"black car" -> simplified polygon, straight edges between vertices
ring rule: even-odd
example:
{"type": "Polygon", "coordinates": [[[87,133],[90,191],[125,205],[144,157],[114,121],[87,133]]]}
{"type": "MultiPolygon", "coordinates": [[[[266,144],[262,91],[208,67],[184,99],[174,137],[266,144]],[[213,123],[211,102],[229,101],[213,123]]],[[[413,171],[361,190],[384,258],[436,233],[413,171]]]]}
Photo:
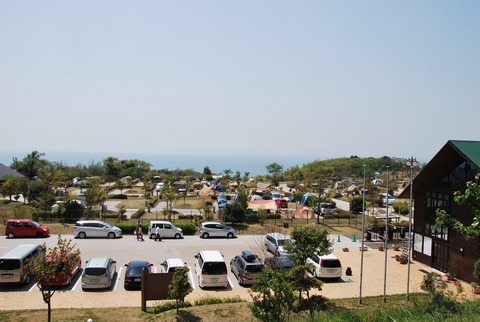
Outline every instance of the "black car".
{"type": "Polygon", "coordinates": [[[141,289],[141,276],[144,269],[148,273],[152,272],[151,271],[150,267],[154,265],[146,261],[132,261],[124,265],[127,267],[125,272],[124,287],[126,289],[134,289],[132,288],[141,289]]]}
{"type": "Polygon", "coordinates": [[[274,270],[278,270],[287,269],[291,268],[295,266],[295,264],[293,261],[289,256],[284,255],[282,256],[275,256],[267,258],[266,258],[265,262],[266,266],[274,270]]]}
{"type": "Polygon", "coordinates": [[[242,253],[233,258],[230,262],[230,269],[237,278],[239,285],[250,284],[255,284],[255,275],[261,272],[265,267],[262,261],[252,252],[247,250],[248,251],[242,251],[242,253]]]}

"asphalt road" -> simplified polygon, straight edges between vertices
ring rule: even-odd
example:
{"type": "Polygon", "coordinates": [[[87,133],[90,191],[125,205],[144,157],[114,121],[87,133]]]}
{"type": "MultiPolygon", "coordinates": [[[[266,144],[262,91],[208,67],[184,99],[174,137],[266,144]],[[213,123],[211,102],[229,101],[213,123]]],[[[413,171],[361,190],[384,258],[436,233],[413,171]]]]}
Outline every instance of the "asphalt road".
{"type": "MultiPolygon", "coordinates": [[[[81,239],[73,238],[73,235],[64,235],[63,238],[72,239],[81,252],[82,262],[82,267],[86,267],[84,262],[93,257],[110,257],[117,262],[117,272],[116,283],[112,286],[112,290],[123,290],[125,264],[133,260],[146,260],[153,264],[152,272],[160,272],[160,265],[166,258],[182,258],[190,268],[190,280],[193,287],[198,289],[198,282],[195,276],[194,267],[194,255],[203,250],[218,250],[223,254],[228,267],[230,260],[244,250],[252,250],[261,257],[268,257],[272,255],[264,250],[264,236],[241,236],[233,239],[219,238],[203,239],[197,236],[187,236],[183,239],[164,239],[160,242],[147,239],[143,242],[136,240],[135,236],[128,235],[118,239],[107,239],[93,238],[81,239]]],[[[41,244],[46,243],[48,248],[56,246],[58,235],[53,235],[48,238],[22,238],[10,239],[4,238],[0,239],[0,254],[4,254],[15,246],[22,244],[41,244]]],[[[29,285],[0,285],[0,292],[37,292],[38,288],[32,280],[29,285]]],[[[339,251],[344,247],[352,246],[352,240],[342,235],[340,243],[337,235],[329,237],[334,241],[334,251],[339,251]]],[[[61,291],[71,291],[78,292],[82,291],[80,279],[81,274],[77,274],[73,280],[71,285],[60,288],[61,291]]],[[[229,271],[229,289],[240,287],[235,276],[229,271]]]]}

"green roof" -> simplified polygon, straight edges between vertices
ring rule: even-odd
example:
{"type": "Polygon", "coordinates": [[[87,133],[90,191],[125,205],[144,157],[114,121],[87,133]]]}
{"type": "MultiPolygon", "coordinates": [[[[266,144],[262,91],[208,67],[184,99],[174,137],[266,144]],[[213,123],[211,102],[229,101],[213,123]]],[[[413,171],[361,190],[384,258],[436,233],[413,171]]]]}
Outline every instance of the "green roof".
{"type": "Polygon", "coordinates": [[[472,163],[478,168],[480,168],[480,141],[474,141],[454,140],[450,140],[449,142],[462,154],[472,163]]]}

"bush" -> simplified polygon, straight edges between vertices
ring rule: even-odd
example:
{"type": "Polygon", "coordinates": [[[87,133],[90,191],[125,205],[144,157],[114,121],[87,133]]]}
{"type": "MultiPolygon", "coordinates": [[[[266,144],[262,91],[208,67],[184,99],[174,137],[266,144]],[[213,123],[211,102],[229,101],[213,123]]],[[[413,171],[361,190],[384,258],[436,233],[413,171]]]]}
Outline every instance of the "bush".
{"type": "Polygon", "coordinates": [[[393,209],[394,209],[396,213],[398,213],[402,215],[405,215],[409,214],[409,205],[405,202],[398,202],[393,205],[393,209]]]}
{"type": "Polygon", "coordinates": [[[145,214],[145,209],[141,208],[142,209],[139,209],[133,214],[131,216],[132,219],[137,218],[139,218],[145,214]]]}
{"type": "MultiPolygon", "coordinates": [[[[116,226],[122,230],[122,234],[126,235],[127,234],[135,235],[135,231],[136,223],[126,223],[118,222],[114,225],[116,226]]],[[[142,230],[142,231],[144,234],[148,233],[149,224],[143,224],[142,226],[141,224],[142,230]]]]}
{"type": "Polygon", "coordinates": [[[250,223],[254,223],[259,222],[259,218],[258,214],[246,214],[245,217],[245,222],[250,223]]]}
{"type": "MultiPolygon", "coordinates": [[[[111,212],[103,214],[103,218],[118,218],[118,214],[116,213],[111,212]]],[[[128,217],[126,215],[122,215],[122,219],[124,220],[128,217]]]]}
{"type": "Polygon", "coordinates": [[[184,235],[194,235],[196,231],[195,225],[191,223],[176,223],[175,226],[182,229],[184,235]]]}
{"type": "Polygon", "coordinates": [[[281,219],[281,214],[267,214],[266,217],[266,219],[281,219]]]}
{"type": "Polygon", "coordinates": [[[125,194],[116,194],[112,195],[108,195],[108,199],[128,199],[128,196],[125,194]]]}
{"type": "Polygon", "coordinates": [[[350,209],[352,212],[353,213],[357,214],[362,212],[363,208],[363,197],[354,197],[350,202],[350,209]]]}
{"type": "Polygon", "coordinates": [[[244,301],[238,295],[234,297],[227,297],[223,298],[219,297],[204,297],[198,300],[195,300],[194,303],[195,306],[209,305],[213,304],[232,303],[236,303],[244,301]]]}
{"type": "Polygon", "coordinates": [[[180,214],[179,216],[178,214],[178,219],[185,219],[192,220],[196,217],[195,216],[201,220],[203,219],[203,216],[199,215],[190,215],[180,214]]]}

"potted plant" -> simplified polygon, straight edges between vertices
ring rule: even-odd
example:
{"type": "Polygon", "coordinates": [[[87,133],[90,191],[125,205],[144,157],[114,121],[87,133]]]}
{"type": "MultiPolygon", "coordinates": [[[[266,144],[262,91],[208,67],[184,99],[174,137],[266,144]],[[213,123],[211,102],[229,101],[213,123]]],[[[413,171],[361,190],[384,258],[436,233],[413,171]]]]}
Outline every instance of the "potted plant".
{"type": "Polygon", "coordinates": [[[400,245],[394,244],[393,247],[394,252],[395,251],[399,251],[400,249],[400,245]]]}
{"type": "Polygon", "coordinates": [[[385,245],[381,244],[379,245],[378,246],[378,250],[380,251],[384,251],[384,246],[385,245]]]}
{"type": "Polygon", "coordinates": [[[445,273],[445,275],[447,279],[447,280],[452,281],[456,280],[455,279],[455,277],[454,273],[450,272],[446,272],[448,273],[445,273]]]}
{"type": "Polygon", "coordinates": [[[396,261],[400,261],[400,255],[396,254],[398,255],[395,255],[395,257],[396,261]]]}
{"type": "Polygon", "coordinates": [[[458,280],[454,280],[453,282],[454,286],[458,287],[456,288],[461,287],[461,282],[458,280]]]}
{"type": "Polygon", "coordinates": [[[472,282],[471,284],[472,288],[472,292],[475,294],[480,294],[480,286],[477,286],[479,285],[475,282],[472,282]]]}
{"type": "Polygon", "coordinates": [[[342,252],[348,252],[349,250],[349,248],[348,247],[344,247],[342,250],[344,251],[342,252]]]}
{"type": "Polygon", "coordinates": [[[399,261],[401,265],[402,264],[406,264],[408,261],[408,259],[407,258],[402,256],[399,261]]]}

